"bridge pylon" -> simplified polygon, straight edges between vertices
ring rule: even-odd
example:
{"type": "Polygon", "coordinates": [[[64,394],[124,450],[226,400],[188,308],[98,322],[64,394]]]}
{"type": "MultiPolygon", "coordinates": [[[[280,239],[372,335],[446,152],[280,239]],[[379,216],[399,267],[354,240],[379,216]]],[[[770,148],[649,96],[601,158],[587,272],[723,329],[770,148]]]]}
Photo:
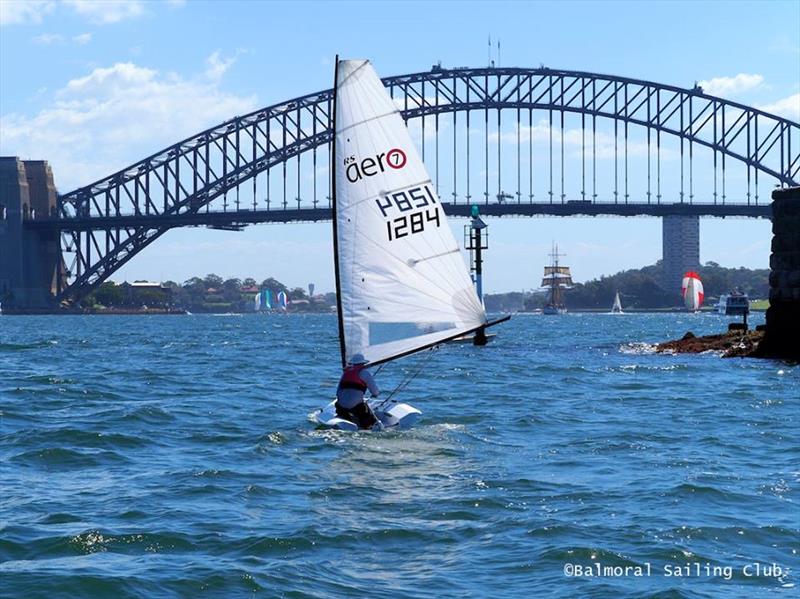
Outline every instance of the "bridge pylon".
{"type": "Polygon", "coordinates": [[[25,223],[38,218],[44,219],[57,215],[56,192],[51,168],[46,161],[22,160],[16,157],[0,157],[0,300],[4,311],[49,309],[54,307],[54,300],[58,292],[58,269],[62,264],[59,235],[57,231],[39,230],[24,227],[25,223]]]}

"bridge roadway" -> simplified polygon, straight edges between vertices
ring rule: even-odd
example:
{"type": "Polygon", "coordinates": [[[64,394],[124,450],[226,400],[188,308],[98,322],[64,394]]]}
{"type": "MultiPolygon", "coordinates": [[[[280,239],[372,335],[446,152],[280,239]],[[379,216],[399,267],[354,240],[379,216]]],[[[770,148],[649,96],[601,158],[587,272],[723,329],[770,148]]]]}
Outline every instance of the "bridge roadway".
{"type": "MultiPolygon", "coordinates": [[[[177,214],[137,214],[114,216],[33,219],[25,221],[25,228],[37,230],[68,230],[75,231],[104,230],[135,227],[170,228],[184,226],[233,226],[263,223],[279,223],[329,221],[331,217],[331,209],[326,207],[310,208],[293,208],[262,210],[216,211],[185,212],[177,214]]],[[[568,201],[564,203],[519,203],[511,202],[478,204],[483,216],[515,216],[522,217],[545,216],[607,216],[630,217],[639,216],[660,217],[674,215],[685,216],[771,218],[771,208],[770,204],[649,203],[628,203],[568,201]]],[[[446,214],[456,217],[469,217],[471,205],[466,203],[443,203],[446,214]]]]}

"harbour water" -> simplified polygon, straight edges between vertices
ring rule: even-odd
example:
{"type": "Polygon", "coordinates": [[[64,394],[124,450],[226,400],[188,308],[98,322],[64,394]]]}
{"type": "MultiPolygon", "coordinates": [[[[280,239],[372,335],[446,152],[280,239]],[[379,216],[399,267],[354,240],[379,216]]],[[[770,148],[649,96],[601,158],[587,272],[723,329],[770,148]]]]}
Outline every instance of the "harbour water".
{"type": "Polygon", "coordinates": [[[570,314],[559,317],[520,315],[499,328],[491,346],[451,345],[383,368],[377,381],[388,390],[426,359],[428,364],[401,397],[424,411],[419,427],[403,432],[353,434],[316,430],[308,415],[330,398],[339,372],[336,321],[332,316],[260,316],[0,317],[0,521],[0,595],[7,597],[551,597],[797,597],[800,572],[800,448],[800,367],[777,362],[720,358],[716,355],[656,355],[650,344],[661,340],[722,330],[729,321],[716,315],[638,314],[630,315],[570,314]]]}

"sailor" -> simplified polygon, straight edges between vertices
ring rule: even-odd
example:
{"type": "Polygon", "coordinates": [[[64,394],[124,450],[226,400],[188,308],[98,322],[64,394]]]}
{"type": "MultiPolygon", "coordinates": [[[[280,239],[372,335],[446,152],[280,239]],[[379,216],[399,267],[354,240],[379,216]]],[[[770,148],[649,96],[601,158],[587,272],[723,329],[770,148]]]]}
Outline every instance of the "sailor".
{"type": "Polygon", "coordinates": [[[335,405],[337,416],[357,424],[362,429],[380,428],[380,423],[365,400],[364,395],[368,389],[373,397],[377,397],[380,391],[372,375],[366,368],[367,361],[362,353],[356,353],[350,359],[344,370],[337,389],[337,400],[335,405]]]}

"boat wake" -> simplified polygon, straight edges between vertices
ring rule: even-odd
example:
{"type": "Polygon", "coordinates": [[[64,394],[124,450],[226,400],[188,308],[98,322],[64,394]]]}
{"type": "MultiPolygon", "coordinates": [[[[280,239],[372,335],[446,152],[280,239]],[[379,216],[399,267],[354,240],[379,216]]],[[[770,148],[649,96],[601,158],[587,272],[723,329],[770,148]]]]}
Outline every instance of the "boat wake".
{"type": "Polygon", "coordinates": [[[644,342],[631,342],[620,345],[619,352],[626,354],[639,355],[654,354],[656,353],[657,345],[644,342]]]}

